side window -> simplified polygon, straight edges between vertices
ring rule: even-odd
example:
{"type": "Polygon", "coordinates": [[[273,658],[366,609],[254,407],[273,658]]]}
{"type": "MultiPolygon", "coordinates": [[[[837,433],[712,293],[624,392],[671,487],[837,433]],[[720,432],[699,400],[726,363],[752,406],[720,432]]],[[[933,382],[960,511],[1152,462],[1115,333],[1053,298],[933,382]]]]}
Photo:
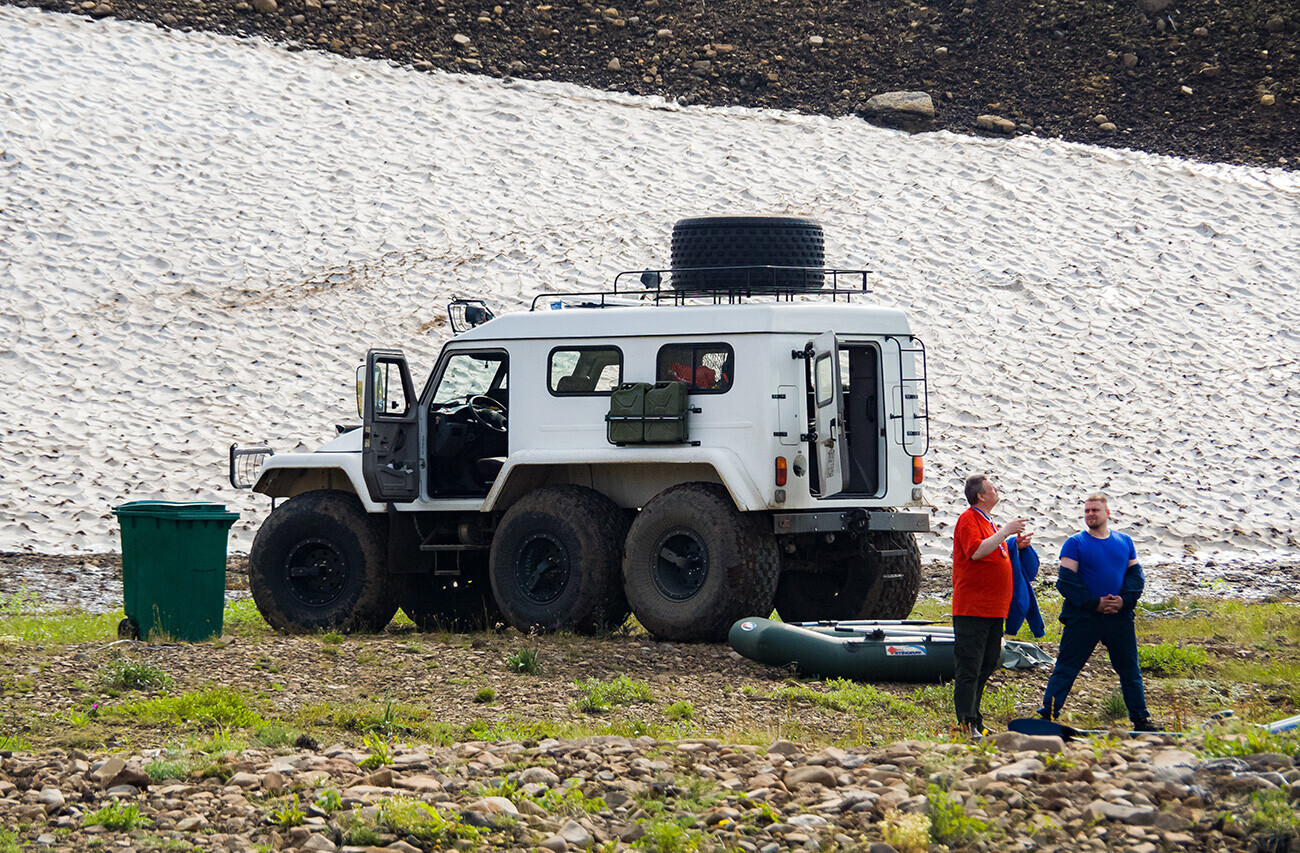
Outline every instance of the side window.
{"type": "Polygon", "coordinates": [[[622,352],[616,347],[573,347],[554,349],[549,356],[548,386],[551,393],[557,395],[608,395],[622,380],[622,352]]]}
{"type": "Polygon", "coordinates": [[[660,349],[657,359],[656,377],[658,381],[675,380],[686,382],[693,393],[724,393],[730,388],[734,379],[734,354],[730,345],[718,343],[701,344],[669,345],[660,349]]]}

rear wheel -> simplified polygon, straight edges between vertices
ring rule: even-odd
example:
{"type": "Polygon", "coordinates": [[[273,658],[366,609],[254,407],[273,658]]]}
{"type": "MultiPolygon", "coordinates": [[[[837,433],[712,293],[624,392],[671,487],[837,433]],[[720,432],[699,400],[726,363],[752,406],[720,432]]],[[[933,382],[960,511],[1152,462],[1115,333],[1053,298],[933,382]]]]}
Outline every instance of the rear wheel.
{"type": "Polygon", "coordinates": [[[872,541],[880,569],[878,580],[859,609],[857,619],[905,619],[911,614],[918,598],[921,582],[921,555],[915,535],[910,532],[879,532],[872,541]]]}
{"type": "Polygon", "coordinates": [[[698,482],[671,487],[650,500],[633,522],[627,539],[623,567],[624,586],[631,608],[644,627],[660,640],[723,641],[732,624],[742,617],[770,614],[780,564],[775,538],[762,518],[740,512],[722,485],[698,482]]]}
{"type": "Polygon", "coordinates": [[[491,586],[503,614],[510,624],[522,632],[565,630],[587,633],[616,628],[625,620],[628,610],[619,579],[619,561],[627,528],[624,512],[605,495],[585,487],[568,485],[539,489],[527,494],[506,512],[493,539],[490,562],[491,586]]]}
{"type": "Polygon", "coordinates": [[[382,630],[398,609],[389,584],[383,537],[355,494],[323,490],[302,493],[276,508],[258,532],[249,555],[250,592],[259,610],[271,627],[288,632],[334,630],[346,632],[382,630]]]}
{"type": "Polygon", "coordinates": [[[861,619],[903,619],[909,615],[915,604],[920,587],[921,569],[919,548],[913,534],[904,532],[871,532],[862,534],[858,547],[849,553],[833,553],[784,559],[782,573],[775,597],[775,606],[782,619],[788,622],[861,619]]]}
{"type": "Polygon", "coordinates": [[[444,630],[463,632],[476,631],[492,625],[501,615],[492,593],[488,569],[488,551],[467,551],[440,553],[437,560],[449,562],[460,571],[457,575],[439,575],[433,572],[405,575],[400,601],[401,609],[421,631],[444,630]]]}

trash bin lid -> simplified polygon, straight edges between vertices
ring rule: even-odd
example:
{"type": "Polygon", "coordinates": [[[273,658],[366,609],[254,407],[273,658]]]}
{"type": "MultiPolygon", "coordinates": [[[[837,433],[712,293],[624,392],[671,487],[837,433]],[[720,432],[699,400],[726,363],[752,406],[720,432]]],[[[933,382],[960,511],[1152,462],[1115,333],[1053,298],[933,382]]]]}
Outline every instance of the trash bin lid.
{"type": "Polygon", "coordinates": [[[120,517],[125,516],[148,517],[181,520],[233,520],[239,518],[239,513],[227,512],[225,504],[201,502],[183,502],[148,500],[143,500],[121,504],[113,509],[114,514],[120,517]]]}

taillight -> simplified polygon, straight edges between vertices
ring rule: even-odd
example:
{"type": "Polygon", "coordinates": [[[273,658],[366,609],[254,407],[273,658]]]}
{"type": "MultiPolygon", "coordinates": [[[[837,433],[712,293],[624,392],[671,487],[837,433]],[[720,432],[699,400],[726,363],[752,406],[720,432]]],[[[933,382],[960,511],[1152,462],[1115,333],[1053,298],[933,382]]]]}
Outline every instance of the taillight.
{"type": "Polygon", "coordinates": [[[787,461],[785,457],[777,457],[775,461],[775,484],[779,487],[785,486],[787,482],[787,461]]]}
{"type": "Polygon", "coordinates": [[[913,457],[912,464],[912,482],[919,485],[923,482],[924,466],[922,457],[913,457]]]}

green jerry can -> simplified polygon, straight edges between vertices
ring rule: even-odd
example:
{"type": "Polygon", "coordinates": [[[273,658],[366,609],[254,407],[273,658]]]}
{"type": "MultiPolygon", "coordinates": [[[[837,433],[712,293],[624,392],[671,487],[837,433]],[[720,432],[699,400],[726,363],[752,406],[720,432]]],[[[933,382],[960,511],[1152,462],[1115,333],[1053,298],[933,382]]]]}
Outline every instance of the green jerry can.
{"type": "Polygon", "coordinates": [[[112,510],[120,522],[125,618],[119,626],[119,635],[128,638],[166,637],[175,640],[195,642],[218,636],[222,633],[228,531],[240,514],[227,511],[222,504],[157,501],[136,501],[120,505],[112,510]]]}
{"type": "Polygon", "coordinates": [[[663,381],[654,383],[626,383],[618,385],[611,393],[610,410],[606,417],[608,442],[616,445],[639,444],[679,444],[687,442],[688,385],[679,381],[663,381]]]}

